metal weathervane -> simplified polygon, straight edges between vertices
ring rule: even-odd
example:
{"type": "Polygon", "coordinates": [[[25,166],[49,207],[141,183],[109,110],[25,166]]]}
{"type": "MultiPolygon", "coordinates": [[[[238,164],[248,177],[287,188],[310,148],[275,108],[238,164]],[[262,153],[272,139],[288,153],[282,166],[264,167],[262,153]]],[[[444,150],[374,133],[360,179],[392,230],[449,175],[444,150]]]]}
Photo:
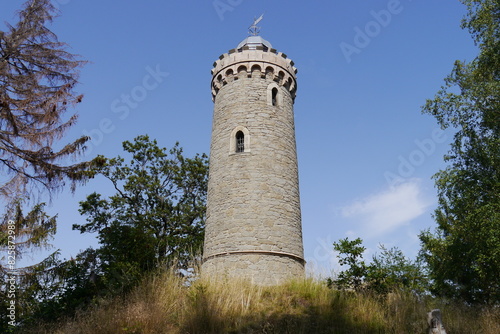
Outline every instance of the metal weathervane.
{"type": "Polygon", "coordinates": [[[264,14],[262,14],[259,18],[255,19],[254,20],[253,24],[249,27],[249,34],[253,36],[257,36],[260,32],[260,27],[257,26],[257,25],[263,18],[264,14]]]}

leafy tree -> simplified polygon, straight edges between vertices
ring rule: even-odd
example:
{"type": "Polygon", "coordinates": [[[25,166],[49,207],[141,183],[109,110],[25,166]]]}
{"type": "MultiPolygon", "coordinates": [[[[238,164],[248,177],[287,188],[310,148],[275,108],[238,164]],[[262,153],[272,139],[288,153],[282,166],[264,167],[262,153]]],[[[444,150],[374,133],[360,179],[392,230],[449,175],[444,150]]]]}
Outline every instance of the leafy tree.
{"type": "Polygon", "coordinates": [[[439,295],[460,298],[471,303],[495,304],[500,302],[500,196],[500,14],[500,2],[496,0],[462,0],[469,12],[462,22],[462,27],[468,29],[479,49],[479,55],[470,62],[456,61],[452,72],[445,80],[445,84],[432,100],[428,100],[423,107],[423,112],[433,115],[443,129],[450,128],[456,131],[449,153],[445,158],[449,166],[435,175],[439,204],[434,216],[438,226],[435,232],[426,231],[421,233],[422,254],[428,264],[433,282],[433,292],[439,295]]]}
{"type": "Polygon", "coordinates": [[[388,249],[381,245],[380,246],[381,251],[380,255],[374,254],[371,264],[366,264],[363,260],[363,254],[366,249],[362,244],[362,239],[358,238],[351,241],[347,238],[334,243],[334,250],[338,252],[339,264],[343,266],[347,266],[347,269],[340,272],[335,280],[331,278],[327,279],[327,284],[343,290],[349,289],[360,290],[366,290],[381,294],[385,294],[394,290],[399,289],[407,290],[418,294],[425,293],[427,286],[427,278],[421,265],[418,261],[412,261],[404,256],[401,250],[394,248],[388,249]]]}
{"type": "Polygon", "coordinates": [[[66,145],[60,149],[54,150],[54,145],[76,121],[77,116],[63,117],[69,108],[82,100],[82,95],[77,95],[74,90],[78,77],[78,70],[85,62],[77,59],[75,55],[65,51],[66,47],[47,27],[54,17],[56,10],[49,0],[28,0],[19,14],[19,22],[14,26],[7,24],[8,32],[0,31],[0,167],[2,174],[0,181],[0,196],[9,200],[29,193],[30,185],[53,191],[62,187],[66,181],[71,180],[73,189],[76,183],[85,179],[88,162],[83,162],[69,165],[62,163],[65,159],[73,157],[83,150],[88,137],[82,137],[66,145]]]}
{"type": "MultiPolygon", "coordinates": [[[[185,158],[177,143],[169,152],[158,147],[156,141],[150,141],[147,136],[139,136],[132,142],[123,142],[124,149],[133,156],[128,165],[122,157],[110,159],[99,157],[100,165],[95,165],[90,172],[99,174],[111,182],[117,193],[106,199],[95,193],[89,195],[86,200],[81,202],[80,212],[87,217],[87,224],[73,226],[83,233],[96,232],[102,247],[96,250],[89,248],[70,260],[62,261],[58,259],[58,251],[52,254],[40,263],[30,267],[20,268],[16,271],[18,311],[18,320],[22,323],[19,329],[36,326],[38,322],[52,322],[97,302],[101,297],[118,294],[130,288],[149,270],[171,259],[179,259],[179,265],[185,268],[195,252],[202,247],[208,164],[206,155],[197,155],[193,158],[185,158]]],[[[9,211],[1,225],[0,246],[8,247],[8,219],[15,221],[17,242],[16,250],[20,256],[28,250],[49,247],[49,241],[56,231],[56,217],[48,217],[43,210],[44,204],[37,205],[25,216],[21,210],[22,204],[18,203],[14,210],[9,211]]],[[[6,307],[9,301],[6,295],[2,294],[0,300],[3,310],[0,314],[0,318],[7,320],[6,307]]],[[[1,266],[3,288],[6,281],[7,267],[1,266]]],[[[0,332],[8,329],[0,327],[0,332]]]]}
{"type": "Polygon", "coordinates": [[[372,262],[368,267],[366,280],[370,289],[380,293],[387,293],[395,289],[401,289],[410,291],[417,294],[424,294],[428,289],[428,279],[422,264],[419,260],[413,261],[404,256],[403,252],[396,247],[388,249],[383,245],[380,245],[381,252],[373,256],[372,262]]]}
{"type": "Polygon", "coordinates": [[[101,166],[95,168],[94,172],[101,175],[113,185],[117,193],[105,199],[101,194],[93,193],[80,203],[80,213],[85,216],[88,223],[80,225],[76,224],[73,227],[83,233],[97,233],[101,246],[97,251],[102,274],[99,278],[108,289],[115,290],[130,286],[145,272],[168,260],[177,260],[180,266],[186,268],[194,253],[201,249],[203,239],[208,171],[208,160],[206,155],[197,155],[193,158],[184,157],[178,143],[168,152],[165,148],[159,148],[156,141],[151,141],[148,136],[138,136],[133,142],[125,141],[122,148],[133,157],[127,165],[121,156],[110,159],[101,157],[104,161],[101,166]]]}
{"type": "Polygon", "coordinates": [[[358,238],[352,241],[351,241],[346,238],[333,243],[334,250],[338,252],[339,264],[342,266],[348,266],[347,270],[341,271],[333,282],[330,278],[328,282],[330,286],[334,284],[341,289],[358,289],[362,287],[365,278],[367,274],[367,266],[363,260],[362,261],[363,254],[366,249],[362,244],[362,239],[358,238]]]}

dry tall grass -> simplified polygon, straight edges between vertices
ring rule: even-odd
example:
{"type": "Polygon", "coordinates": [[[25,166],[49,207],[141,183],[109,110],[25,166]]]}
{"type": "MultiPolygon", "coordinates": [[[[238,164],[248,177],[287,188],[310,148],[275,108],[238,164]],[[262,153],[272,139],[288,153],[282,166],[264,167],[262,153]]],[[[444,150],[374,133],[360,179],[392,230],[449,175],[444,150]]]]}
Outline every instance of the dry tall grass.
{"type": "Polygon", "coordinates": [[[384,297],[352,292],[343,292],[330,289],[321,282],[310,279],[293,281],[275,287],[257,287],[241,281],[229,280],[213,281],[199,280],[187,287],[184,280],[170,270],[149,277],[127,297],[113,299],[96,308],[79,314],[73,319],[47,330],[40,326],[32,333],[81,334],[98,334],[207,333],[402,333],[426,333],[426,313],[432,308],[441,308],[444,322],[449,334],[500,333],[500,311],[496,309],[484,310],[441,303],[433,299],[419,300],[407,293],[394,293],[384,297]]]}

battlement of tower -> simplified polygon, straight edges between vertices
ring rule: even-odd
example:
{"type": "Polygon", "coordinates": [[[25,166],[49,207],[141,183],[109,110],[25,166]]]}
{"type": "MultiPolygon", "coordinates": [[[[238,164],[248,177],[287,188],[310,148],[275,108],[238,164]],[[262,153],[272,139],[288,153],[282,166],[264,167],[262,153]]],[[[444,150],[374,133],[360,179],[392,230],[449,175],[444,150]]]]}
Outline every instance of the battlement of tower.
{"type": "Polygon", "coordinates": [[[246,77],[251,78],[259,77],[264,79],[271,80],[286,88],[290,93],[294,100],[297,88],[296,76],[297,70],[294,66],[294,62],[290,59],[282,52],[278,52],[274,49],[269,49],[259,46],[255,49],[251,49],[247,46],[240,49],[232,49],[227,53],[221,55],[218,60],[214,62],[212,72],[212,80],[211,84],[213,101],[218,92],[223,86],[232,81],[246,77]]]}

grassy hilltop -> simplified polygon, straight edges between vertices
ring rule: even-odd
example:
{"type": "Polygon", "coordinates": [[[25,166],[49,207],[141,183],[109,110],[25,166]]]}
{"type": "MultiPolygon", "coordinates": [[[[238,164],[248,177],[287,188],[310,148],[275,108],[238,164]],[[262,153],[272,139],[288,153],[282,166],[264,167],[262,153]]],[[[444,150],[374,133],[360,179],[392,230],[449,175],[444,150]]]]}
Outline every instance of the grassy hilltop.
{"type": "Polygon", "coordinates": [[[323,281],[309,279],[292,281],[279,286],[259,287],[237,281],[223,280],[215,282],[199,280],[187,287],[184,279],[171,271],[164,271],[148,277],[128,295],[100,302],[100,306],[78,313],[76,317],[53,325],[40,324],[33,333],[101,334],[132,333],[136,334],[157,333],[348,333],[427,333],[426,313],[435,308],[440,308],[447,331],[452,334],[491,333],[500,333],[500,309],[482,309],[447,303],[430,297],[421,299],[404,292],[396,292],[385,295],[335,290],[328,288],[323,281]]]}

